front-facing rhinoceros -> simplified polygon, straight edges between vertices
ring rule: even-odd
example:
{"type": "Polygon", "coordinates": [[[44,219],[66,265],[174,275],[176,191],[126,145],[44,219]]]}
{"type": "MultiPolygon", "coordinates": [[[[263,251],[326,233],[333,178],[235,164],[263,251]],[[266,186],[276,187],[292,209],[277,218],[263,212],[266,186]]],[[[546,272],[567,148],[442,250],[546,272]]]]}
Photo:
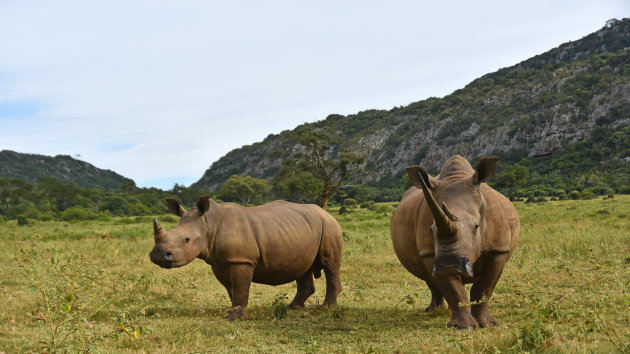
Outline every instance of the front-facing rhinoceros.
{"type": "Polygon", "coordinates": [[[430,311],[442,305],[445,297],[451,312],[451,319],[447,326],[465,329],[497,325],[498,321],[489,314],[487,301],[491,296],[504,267],[510,257],[518,239],[520,227],[518,216],[515,209],[508,199],[484,183],[495,175],[497,157],[484,157],[477,164],[475,170],[462,156],[454,156],[445,163],[437,177],[432,177],[420,166],[406,167],[410,179],[415,186],[406,191],[392,218],[390,229],[395,251],[403,266],[413,274],[426,282],[432,294],[431,304],[424,311],[430,311]],[[471,307],[464,287],[464,283],[472,283],[470,293],[471,307]]]}
{"type": "Polygon", "coordinates": [[[294,309],[303,308],[305,300],[314,293],[314,277],[319,278],[322,269],[326,276],[326,290],[325,305],[334,306],[338,295],[341,290],[340,271],[342,244],[342,230],[334,218],[318,206],[276,201],[256,207],[244,207],[231,203],[216,203],[207,196],[198,197],[195,207],[187,211],[175,199],[166,199],[170,211],[181,218],[177,227],[169,231],[162,230],[155,218],[154,223],[155,245],[150,254],[151,261],[164,268],[180,267],[187,264],[196,258],[200,258],[210,265],[217,279],[226,288],[232,303],[232,308],[228,313],[228,319],[247,318],[247,306],[251,282],[273,285],[278,285],[297,280],[297,293],[289,306],[294,309]]]}

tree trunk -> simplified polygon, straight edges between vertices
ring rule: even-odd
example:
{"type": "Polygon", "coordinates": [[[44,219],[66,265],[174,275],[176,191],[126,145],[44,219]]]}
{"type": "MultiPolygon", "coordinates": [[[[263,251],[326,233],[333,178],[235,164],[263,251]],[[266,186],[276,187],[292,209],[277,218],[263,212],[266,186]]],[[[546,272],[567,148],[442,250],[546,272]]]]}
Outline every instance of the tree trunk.
{"type": "Polygon", "coordinates": [[[330,188],[326,188],[322,193],[318,199],[317,204],[319,206],[323,209],[326,210],[328,201],[330,198],[330,188]]]}

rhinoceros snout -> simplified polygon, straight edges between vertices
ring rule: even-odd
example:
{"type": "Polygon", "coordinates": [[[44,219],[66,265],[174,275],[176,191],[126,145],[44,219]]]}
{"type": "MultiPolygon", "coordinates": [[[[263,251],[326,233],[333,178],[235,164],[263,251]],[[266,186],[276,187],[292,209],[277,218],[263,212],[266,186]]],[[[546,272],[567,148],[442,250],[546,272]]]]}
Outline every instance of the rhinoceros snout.
{"type": "Polygon", "coordinates": [[[164,268],[169,268],[172,266],[173,260],[173,256],[172,252],[168,251],[158,251],[154,250],[150,252],[150,258],[152,262],[164,268]]]}

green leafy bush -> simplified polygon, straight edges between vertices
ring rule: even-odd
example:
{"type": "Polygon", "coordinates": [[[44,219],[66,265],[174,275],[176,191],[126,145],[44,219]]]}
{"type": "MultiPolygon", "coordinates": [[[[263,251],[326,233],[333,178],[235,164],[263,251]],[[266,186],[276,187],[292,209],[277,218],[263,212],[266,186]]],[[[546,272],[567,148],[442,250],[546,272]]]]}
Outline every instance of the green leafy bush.
{"type": "Polygon", "coordinates": [[[597,196],[591,191],[589,190],[583,190],[579,195],[580,199],[586,200],[593,199],[597,196]]]}
{"type": "Polygon", "coordinates": [[[352,198],[346,198],[344,201],[344,205],[347,206],[354,206],[358,204],[356,200],[352,198]]]}
{"type": "Polygon", "coordinates": [[[98,214],[91,210],[81,207],[70,207],[61,213],[60,219],[65,221],[84,220],[92,220],[97,218],[98,214]]]}
{"type": "Polygon", "coordinates": [[[275,297],[270,307],[270,315],[272,320],[277,320],[285,318],[288,314],[289,306],[283,301],[289,298],[286,293],[284,293],[275,297]]]}

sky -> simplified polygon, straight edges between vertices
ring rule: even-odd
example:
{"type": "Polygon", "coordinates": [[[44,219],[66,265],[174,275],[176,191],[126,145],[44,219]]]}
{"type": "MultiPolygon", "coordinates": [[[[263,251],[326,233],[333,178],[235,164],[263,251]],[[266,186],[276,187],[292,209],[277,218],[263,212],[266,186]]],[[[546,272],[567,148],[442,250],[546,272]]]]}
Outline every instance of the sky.
{"type": "Polygon", "coordinates": [[[133,179],[139,187],[172,188],[174,184],[188,185],[200,179],[209,166],[230,151],[305,123],[324,119],[330,114],[352,114],[369,109],[389,109],[432,97],[444,97],[478,77],[515,64],[568,41],[577,40],[603,27],[608,19],[630,17],[630,0],[438,1],[214,1],[192,1],[0,0],[0,150],[49,155],[66,154],[133,179]]]}

